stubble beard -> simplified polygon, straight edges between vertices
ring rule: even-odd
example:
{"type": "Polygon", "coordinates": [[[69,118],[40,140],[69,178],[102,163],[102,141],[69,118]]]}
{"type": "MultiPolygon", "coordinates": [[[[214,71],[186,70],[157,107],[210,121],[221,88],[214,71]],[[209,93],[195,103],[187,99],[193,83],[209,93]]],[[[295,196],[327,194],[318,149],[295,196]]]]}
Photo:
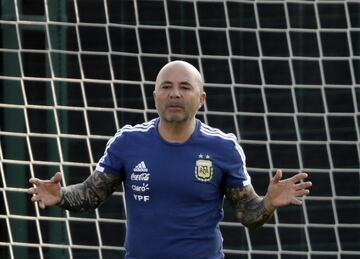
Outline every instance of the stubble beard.
{"type": "Polygon", "coordinates": [[[186,121],[190,118],[184,114],[167,114],[165,113],[163,117],[164,121],[168,123],[181,123],[186,121]]]}
{"type": "Polygon", "coordinates": [[[165,121],[163,122],[174,124],[179,124],[187,122],[192,119],[195,115],[195,112],[193,115],[191,112],[183,110],[176,112],[174,112],[164,111],[163,116],[160,117],[165,121]]]}

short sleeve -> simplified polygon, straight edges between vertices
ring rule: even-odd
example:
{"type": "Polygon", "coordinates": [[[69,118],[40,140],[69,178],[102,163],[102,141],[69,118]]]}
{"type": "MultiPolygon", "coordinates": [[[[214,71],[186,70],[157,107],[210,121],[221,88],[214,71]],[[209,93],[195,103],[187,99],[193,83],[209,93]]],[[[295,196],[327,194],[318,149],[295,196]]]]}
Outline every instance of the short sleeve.
{"type": "Polygon", "coordinates": [[[119,130],[108,142],[105,148],[104,154],[103,155],[98,162],[96,168],[97,171],[102,172],[109,173],[115,175],[119,175],[122,173],[124,165],[122,157],[124,153],[124,150],[123,150],[126,145],[126,143],[124,143],[124,137],[121,130],[119,130]]]}
{"type": "Polygon", "coordinates": [[[249,185],[251,183],[251,179],[247,171],[246,164],[246,158],[243,150],[239,144],[234,139],[227,149],[225,168],[224,181],[224,187],[241,187],[249,185]]]}

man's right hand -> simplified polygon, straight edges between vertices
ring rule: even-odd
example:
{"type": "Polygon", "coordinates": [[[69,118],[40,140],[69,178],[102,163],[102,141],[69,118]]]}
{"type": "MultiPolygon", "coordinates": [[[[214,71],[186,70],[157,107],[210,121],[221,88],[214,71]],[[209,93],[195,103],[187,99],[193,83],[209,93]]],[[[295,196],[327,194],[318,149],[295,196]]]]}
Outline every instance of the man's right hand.
{"type": "Polygon", "coordinates": [[[34,202],[38,202],[39,207],[43,209],[47,206],[49,206],[57,204],[61,201],[61,187],[62,173],[58,172],[49,180],[41,180],[37,178],[32,178],[28,181],[35,186],[28,189],[28,193],[33,195],[34,196],[30,199],[34,202]]]}

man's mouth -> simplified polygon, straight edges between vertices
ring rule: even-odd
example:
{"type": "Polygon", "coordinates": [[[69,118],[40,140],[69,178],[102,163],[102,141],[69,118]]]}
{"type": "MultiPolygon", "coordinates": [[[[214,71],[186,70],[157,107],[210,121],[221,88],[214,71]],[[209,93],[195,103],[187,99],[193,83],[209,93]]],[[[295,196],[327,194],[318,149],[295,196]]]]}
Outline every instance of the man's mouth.
{"type": "Polygon", "coordinates": [[[179,111],[183,109],[179,106],[168,106],[167,109],[169,111],[179,111]]]}
{"type": "Polygon", "coordinates": [[[178,103],[170,103],[172,104],[167,104],[166,107],[172,109],[182,109],[183,107],[184,106],[178,103]]]}

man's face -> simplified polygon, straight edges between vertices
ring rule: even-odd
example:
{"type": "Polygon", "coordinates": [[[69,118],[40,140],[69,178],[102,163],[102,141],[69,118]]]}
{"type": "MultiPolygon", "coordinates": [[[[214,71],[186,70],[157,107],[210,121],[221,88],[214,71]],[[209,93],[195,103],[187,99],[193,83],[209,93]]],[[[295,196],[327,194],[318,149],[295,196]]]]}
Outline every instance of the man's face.
{"type": "Polygon", "coordinates": [[[161,70],[157,78],[154,94],[155,104],[159,114],[160,118],[167,122],[171,122],[178,123],[185,122],[194,118],[196,113],[203,103],[204,103],[206,94],[202,91],[201,79],[196,71],[185,65],[176,63],[166,67],[161,70]]]}

